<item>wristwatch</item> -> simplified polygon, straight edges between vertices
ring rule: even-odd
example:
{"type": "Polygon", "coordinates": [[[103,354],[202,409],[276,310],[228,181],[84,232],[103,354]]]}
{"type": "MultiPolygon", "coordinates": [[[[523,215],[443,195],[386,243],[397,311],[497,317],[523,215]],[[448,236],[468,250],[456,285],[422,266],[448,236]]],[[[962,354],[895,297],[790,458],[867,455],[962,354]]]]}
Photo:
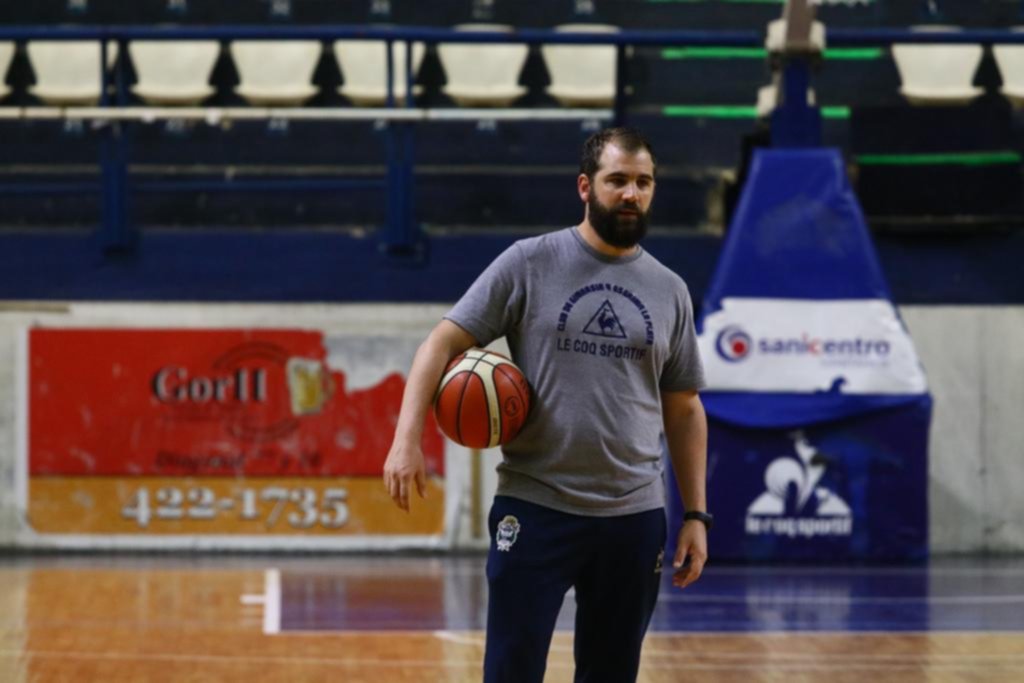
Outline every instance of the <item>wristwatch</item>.
{"type": "Polygon", "coordinates": [[[706,512],[698,511],[688,511],[684,513],[683,518],[684,522],[694,520],[701,521],[709,532],[713,528],[714,516],[706,512]]]}

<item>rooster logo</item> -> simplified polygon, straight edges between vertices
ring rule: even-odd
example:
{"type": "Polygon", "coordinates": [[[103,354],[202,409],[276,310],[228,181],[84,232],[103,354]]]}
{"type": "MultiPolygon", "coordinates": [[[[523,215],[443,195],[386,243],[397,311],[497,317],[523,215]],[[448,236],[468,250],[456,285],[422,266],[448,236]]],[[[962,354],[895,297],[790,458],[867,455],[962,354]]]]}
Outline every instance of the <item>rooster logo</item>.
{"type": "Polygon", "coordinates": [[[627,336],[611,303],[606,299],[589,321],[582,331],[585,334],[602,337],[620,339],[626,339],[627,336]]]}

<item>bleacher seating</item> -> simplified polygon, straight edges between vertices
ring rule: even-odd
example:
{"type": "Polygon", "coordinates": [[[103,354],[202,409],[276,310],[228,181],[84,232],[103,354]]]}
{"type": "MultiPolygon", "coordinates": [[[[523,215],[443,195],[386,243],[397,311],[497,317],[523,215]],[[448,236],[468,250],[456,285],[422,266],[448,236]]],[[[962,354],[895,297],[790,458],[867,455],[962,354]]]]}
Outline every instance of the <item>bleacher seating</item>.
{"type": "MultiPolygon", "coordinates": [[[[379,24],[448,27],[483,23],[527,28],[594,27],[586,30],[678,29],[765,30],[781,11],[779,3],[729,1],[555,0],[545,3],[395,0],[290,0],[287,14],[267,0],[227,3],[220,0],[137,0],[127,3],[116,0],[41,0],[30,3],[2,3],[0,24],[174,24],[191,25],[379,24]]],[[[627,119],[650,130],[658,143],[665,183],[673,188],[673,198],[659,197],[659,220],[677,229],[706,227],[722,221],[714,206],[724,180],[741,162],[741,138],[752,131],[774,98],[766,55],[766,48],[640,47],[629,51],[625,66],[627,119]]],[[[135,41],[124,64],[127,87],[141,99],[129,103],[334,107],[382,106],[385,100],[384,43],[347,40],[329,44],[282,41],[281,49],[294,50],[293,59],[275,55],[267,46],[228,41],[201,49],[200,61],[179,69],[188,79],[162,77],[177,59],[146,56],[135,41]]],[[[565,202],[560,187],[540,202],[543,211],[528,210],[518,195],[522,167],[548,165],[552,179],[571,175],[576,145],[598,123],[584,120],[568,123],[491,121],[416,126],[418,210],[429,225],[546,225],[565,202]]],[[[370,173],[384,164],[383,123],[239,122],[221,128],[193,122],[125,123],[132,142],[132,165],[143,173],[216,174],[222,171],[292,174],[370,173]]],[[[415,105],[434,108],[477,106],[552,107],[609,106],[616,69],[614,50],[601,46],[415,44],[412,55],[415,105]],[[565,64],[585,65],[592,92],[573,85],[565,64]],[[502,73],[480,76],[491,55],[502,73]]],[[[381,211],[338,197],[147,196],[136,204],[141,220],[213,221],[242,225],[265,222],[321,224],[336,216],[360,225],[379,224],[381,211]],[[259,210],[273,203],[288,202],[278,211],[259,210]]],[[[824,132],[827,142],[851,151],[850,118],[856,108],[905,108],[897,62],[885,48],[826,49],[814,82],[816,102],[829,110],[824,132]]],[[[1012,2],[940,1],[941,16],[927,16],[919,3],[824,4],[817,17],[828,27],[894,27],[939,20],[966,27],[1005,26],[1017,19],[1012,2]]],[[[83,69],[71,78],[82,93],[56,98],[38,46],[15,49],[7,84],[10,90],[0,106],[91,103],[99,99],[99,55],[57,61],[83,69]]],[[[1011,77],[1013,49],[998,49],[982,56],[970,93],[1023,98],[1024,84],[1011,77]],[[994,59],[1003,69],[1001,84],[994,59]]],[[[82,135],[57,123],[6,121],[3,131],[13,138],[30,127],[41,146],[62,154],[69,135],[82,135]]],[[[402,42],[393,52],[395,101],[401,106],[406,89],[402,42]]],[[[15,146],[14,159],[23,152],[38,165],[48,155],[15,146]]]]}
{"type": "Polygon", "coordinates": [[[214,66],[220,52],[220,44],[216,41],[132,41],[128,49],[139,81],[132,88],[132,92],[150,105],[195,105],[214,94],[216,89],[208,83],[214,66]]]}
{"type": "Polygon", "coordinates": [[[275,41],[256,40],[252,41],[231,41],[230,50],[241,81],[234,91],[253,105],[284,106],[299,106],[317,94],[319,88],[312,84],[313,74],[322,52],[322,44],[318,41],[275,41]]]}
{"type": "Polygon", "coordinates": [[[0,98],[4,97],[11,92],[10,87],[4,82],[15,53],[16,45],[11,41],[0,41],[0,98]]]}
{"type": "MultiPolygon", "coordinates": [[[[518,83],[530,49],[524,44],[452,43],[440,43],[437,49],[447,80],[443,92],[457,103],[466,106],[509,106],[518,98],[527,92],[527,88],[518,83]]],[[[471,32],[511,32],[515,29],[511,25],[467,23],[455,25],[453,30],[471,32]]]]}
{"type": "MultiPolygon", "coordinates": [[[[544,45],[541,49],[551,80],[546,92],[565,106],[600,107],[612,107],[615,96],[617,65],[616,48],[611,46],[569,45],[544,45]]],[[[619,31],[618,27],[599,24],[565,24],[555,27],[555,31],[582,33],[613,33],[619,31]]]]}
{"type": "MultiPolygon", "coordinates": [[[[892,55],[900,74],[902,82],[900,92],[913,105],[965,105],[985,92],[981,87],[973,85],[974,77],[983,56],[981,45],[893,44],[892,55]]],[[[955,27],[937,26],[918,26],[914,30],[936,32],[959,30],[955,27]]]]}
{"type": "MultiPolygon", "coordinates": [[[[28,44],[27,51],[35,76],[35,84],[28,87],[28,92],[45,103],[59,105],[92,105],[99,101],[101,94],[101,44],[94,41],[33,41],[28,44]]],[[[108,66],[113,66],[117,56],[117,46],[112,44],[107,47],[108,66]]]]}
{"type": "MultiPolygon", "coordinates": [[[[387,102],[387,51],[385,42],[377,40],[339,40],[334,42],[333,48],[344,82],[337,91],[357,106],[381,106],[387,102]]],[[[404,104],[407,89],[406,66],[406,42],[397,42],[392,45],[392,94],[396,102],[404,104]]],[[[427,48],[422,42],[414,42],[412,47],[411,66],[414,81],[421,65],[427,48]]],[[[422,86],[413,86],[413,96],[422,93],[422,86]]]]}
{"type": "MultiPolygon", "coordinates": [[[[1002,83],[1000,92],[1018,107],[1024,106],[1024,45],[994,45],[993,49],[994,57],[997,63],[1002,83]]],[[[1013,31],[1024,31],[1024,27],[1016,27],[1013,31]]]]}

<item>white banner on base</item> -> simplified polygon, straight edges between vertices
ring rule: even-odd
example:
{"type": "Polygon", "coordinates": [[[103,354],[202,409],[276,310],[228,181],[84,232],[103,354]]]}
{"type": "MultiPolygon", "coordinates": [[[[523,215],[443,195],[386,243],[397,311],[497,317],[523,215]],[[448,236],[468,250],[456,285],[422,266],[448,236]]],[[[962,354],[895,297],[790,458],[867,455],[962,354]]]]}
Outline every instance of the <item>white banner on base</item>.
{"type": "Polygon", "coordinates": [[[927,381],[913,344],[892,303],[884,299],[819,301],[790,299],[746,298],[723,298],[721,309],[705,317],[703,331],[698,340],[706,372],[708,389],[726,391],[750,391],[804,393],[836,391],[846,394],[918,394],[927,391],[927,381]]]}

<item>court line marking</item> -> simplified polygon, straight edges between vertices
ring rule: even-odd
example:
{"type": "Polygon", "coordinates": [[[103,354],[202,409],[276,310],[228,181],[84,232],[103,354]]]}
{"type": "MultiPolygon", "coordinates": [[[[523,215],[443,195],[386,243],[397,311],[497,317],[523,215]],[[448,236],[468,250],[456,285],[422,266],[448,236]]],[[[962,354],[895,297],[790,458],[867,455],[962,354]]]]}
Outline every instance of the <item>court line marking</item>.
{"type": "Polygon", "coordinates": [[[266,602],[266,598],[264,594],[242,594],[240,597],[240,603],[243,605],[264,605],[266,602]]]}
{"type": "Polygon", "coordinates": [[[326,665],[354,666],[411,667],[461,668],[470,667],[477,668],[481,665],[479,661],[454,662],[438,660],[410,660],[361,658],[290,656],[217,655],[211,654],[142,653],[122,652],[101,652],[34,650],[0,650],[0,658],[19,658],[34,657],[63,659],[96,660],[193,662],[235,662],[239,661],[275,664],[326,665]]]}
{"type": "MultiPolygon", "coordinates": [[[[1024,653],[992,654],[956,654],[930,653],[926,655],[899,653],[886,654],[864,653],[846,654],[768,652],[703,652],[699,653],[682,651],[677,647],[664,651],[646,644],[643,649],[644,656],[693,658],[698,657],[735,659],[740,658],[749,659],[753,658],[774,664],[781,660],[816,661],[823,659],[840,660],[847,657],[855,661],[864,660],[908,660],[929,663],[934,659],[968,659],[972,661],[992,660],[997,662],[1004,660],[1024,662],[1024,653]]],[[[484,645],[484,634],[472,635],[448,631],[436,631],[432,634],[441,640],[455,644],[479,647],[484,645]]],[[[573,652],[573,646],[553,643],[549,649],[554,651],[573,652]]]]}
{"type": "MultiPolygon", "coordinates": [[[[389,559],[354,562],[348,566],[316,569],[306,574],[326,576],[337,581],[349,577],[362,577],[368,572],[378,572],[384,569],[394,574],[397,580],[407,576],[437,579],[459,577],[482,578],[485,574],[482,559],[478,565],[472,560],[444,568],[438,558],[427,558],[421,567],[406,569],[401,568],[395,569],[389,559]]],[[[865,576],[919,578],[932,578],[960,576],[998,578],[1010,578],[1024,576],[1024,568],[940,567],[933,566],[918,568],[866,568],[828,567],[829,576],[865,576]]],[[[786,577],[799,580],[812,575],[827,580],[820,569],[785,567],[776,568],[771,565],[754,569],[747,567],[718,567],[708,568],[705,573],[705,584],[709,579],[736,576],[759,578],[777,577],[779,571],[784,571],[786,577]]],[[[670,588],[667,578],[658,601],[667,596],[678,595],[678,590],[670,588]]],[[[817,588],[824,591],[832,587],[825,582],[817,588]]],[[[574,592],[570,589],[566,596],[570,598],[574,592]]]]}
{"type": "MultiPolygon", "coordinates": [[[[485,639],[483,633],[473,635],[463,632],[457,632],[442,630],[432,632],[432,635],[438,639],[444,641],[462,645],[483,646],[485,639]]],[[[550,649],[555,649],[556,645],[552,643],[550,649]]]]}
{"type": "MultiPolygon", "coordinates": [[[[854,567],[828,566],[815,568],[786,566],[760,565],[756,567],[717,565],[705,569],[704,578],[735,576],[759,578],[776,578],[782,571],[784,576],[798,578],[813,576],[826,580],[837,576],[932,577],[943,576],[1018,577],[1024,575],[1024,567],[964,567],[933,565],[917,567],[854,567]]],[[[394,569],[389,558],[358,561],[346,567],[313,570],[313,574],[325,574],[333,577],[362,576],[369,567],[374,569],[385,567],[399,575],[462,577],[481,577],[485,576],[484,559],[468,559],[459,564],[442,568],[437,558],[425,558],[426,572],[423,567],[394,569]]],[[[666,567],[663,574],[670,575],[674,570],[666,567]]]]}
{"type": "MultiPolygon", "coordinates": [[[[646,637],[726,638],[749,637],[756,638],[769,637],[773,638],[782,637],[806,638],[811,637],[881,637],[904,636],[927,637],[974,637],[997,636],[1024,638],[1024,630],[1017,629],[935,630],[883,630],[879,629],[857,630],[824,629],[816,630],[801,629],[729,630],[724,629],[683,631],[675,630],[658,630],[652,626],[646,637]]],[[[425,628],[421,629],[388,629],[376,628],[364,629],[358,628],[343,630],[311,629],[288,629],[280,631],[279,636],[326,637],[343,637],[376,636],[383,637],[429,635],[437,633],[467,634],[476,633],[483,634],[483,630],[442,630],[425,628]]],[[[556,628],[555,634],[570,635],[574,630],[556,628]]]]}
{"type": "Polygon", "coordinates": [[[264,606],[263,619],[263,635],[278,635],[281,630],[281,584],[280,569],[272,568],[264,571],[264,589],[263,602],[264,606]]]}
{"type": "MultiPolygon", "coordinates": [[[[705,576],[729,576],[762,577],[776,576],[781,572],[788,576],[798,577],[815,576],[823,579],[838,576],[905,576],[909,577],[928,576],[1017,576],[1024,575],[1024,567],[1005,566],[1001,567],[967,566],[945,566],[941,564],[900,567],[847,567],[839,566],[797,567],[782,565],[737,566],[719,565],[705,568],[705,576]]],[[[665,573],[671,572],[666,568],[665,573]]]]}
{"type": "MultiPolygon", "coordinates": [[[[475,659],[462,662],[441,660],[318,657],[188,654],[30,650],[0,650],[0,657],[21,659],[29,657],[95,661],[144,661],[230,663],[240,661],[284,665],[372,666],[386,668],[432,668],[447,669],[480,668],[481,662],[475,659]]],[[[864,663],[863,657],[850,655],[849,660],[826,662],[819,656],[816,661],[774,662],[764,660],[730,663],[713,663],[693,661],[702,655],[698,653],[678,653],[688,657],[686,670],[763,670],[768,665],[772,670],[799,671],[845,671],[850,669],[877,671],[977,670],[979,662],[973,660],[960,662],[927,662],[864,663]]],[[[645,661],[642,666],[645,670],[660,669],[678,669],[679,662],[662,663],[645,661]]],[[[573,662],[548,661],[548,668],[573,669],[573,662]]],[[[988,668],[1001,669],[1006,667],[995,663],[988,668]]]]}
{"type": "Polygon", "coordinates": [[[659,596],[658,602],[671,602],[675,603],[694,602],[753,604],[832,604],[836,605],[853,604],[985,604],[1024,603],[1024,595],[1018,594],[1003,595],[951,596],[830,596],[796,595],[781,591],[777,594],[733,596],[720,594],[702,594],[684,595],[672,594],[659,596]]]}

